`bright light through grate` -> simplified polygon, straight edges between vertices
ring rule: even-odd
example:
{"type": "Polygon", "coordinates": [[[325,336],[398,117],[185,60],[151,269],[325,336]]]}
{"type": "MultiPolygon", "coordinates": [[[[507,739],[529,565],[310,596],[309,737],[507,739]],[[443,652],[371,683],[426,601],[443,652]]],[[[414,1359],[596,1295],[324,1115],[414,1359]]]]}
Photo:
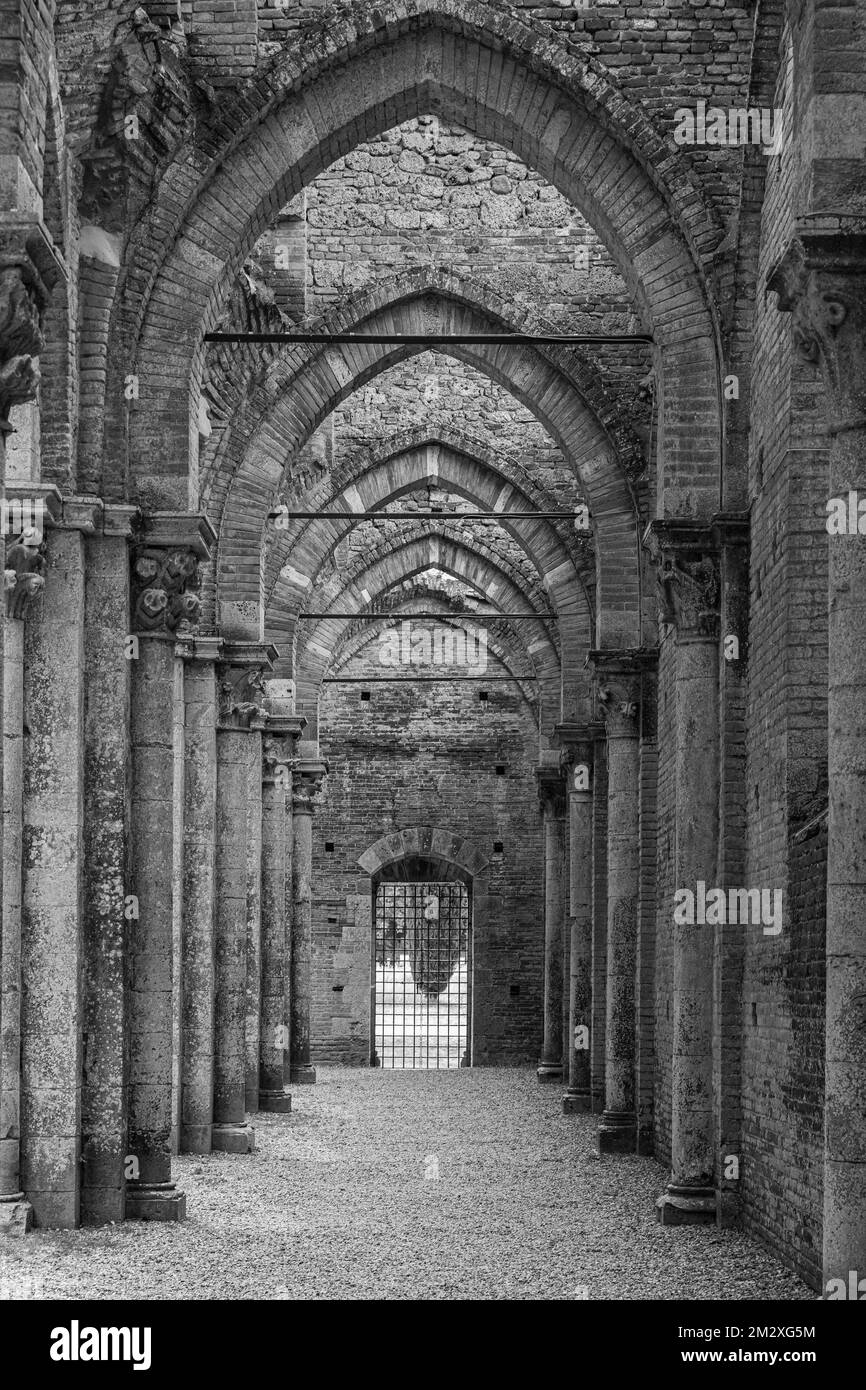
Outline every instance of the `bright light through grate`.
{"type": "Polygon", "coordinates": [[[377,888],[375,914],[375,1053],[381,1066],[389,1068],[450,1068],[468,1064],[469,966],[469,896],[463,882],[425,882],[421,883],[383,883],[377,888]]]}

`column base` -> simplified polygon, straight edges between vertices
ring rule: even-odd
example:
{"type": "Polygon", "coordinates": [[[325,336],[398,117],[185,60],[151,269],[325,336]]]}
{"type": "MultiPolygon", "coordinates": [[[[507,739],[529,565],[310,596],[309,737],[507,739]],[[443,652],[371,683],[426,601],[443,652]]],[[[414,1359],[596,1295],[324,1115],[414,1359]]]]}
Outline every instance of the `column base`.
{"type": "Polygon", "coordinates": [[[259,1097],[259,1109],[264,1112],[275,1113],[291,1113],[291,1092],[282,1089],[272,1091],[260,1090],[259,1097]]]}
{"type": "Polygon", "coordinates": [[[248,1123],[227,1123],[225,1124],[214,1124],[212,1131],[212,1150],[217,1152],[240,1153],[248,1153],[253,1151],[255,1143],[255,1131],[248,1123]]]}
{"type": "Polygon", "coordinates": [[[547,1082],[561,1081],[563,1073],[561,1064],[550,1063],[546,1063],[542,1061],[537,1068],[536,1074],[539,1081],[547,1083],[547,1082]]]}
{"type": "Polygon", "coordinates": [[[700,1186],[681,1186],[670,1183],[656,1202],[657,1218],[662,1225],[716,1224],[717,1216],[717,1201],[715,1191],[711,1188],[700,1186]]]}
{"type": "Polygon", "coordinates": [[[179,1149],[181,1153],[186,1153],[203,1155],[212,1152],[212,1125],[181,1125],[179,1149]]]}
{"type": "Polygon", "coordinates": [[[636,1152],[637,1120],[635,1112],[621,1112],[604,1110],[598,1128],[598,1149],[600,1153],[632,1153],[636,1152]]]}
{"type": "Polygon", "coordinates": [[[292,1065],[290,1069],[290,1084],[295,1085],[316,1084],[316,1071],[315,1067],[309,1064],[304,1064],[299,1066],[292,1065]]]}
{"type": "Polygon", "coordinates": [[[32,1205],[26,1200],[23,1192],[0,1196],[0,1235],[17,1236],[23,1236],[32,1228],[34,1223],[32,1205]]]}
{"type": "Polygon", "coordinates": [[[174,1182],[163,1183],[138,1185],[131,1183],[127,1189],[125,1213],[127,1219],[135,1220],[180,1221],[186,1218],[186,1194],[177,1191],[174,1182]]]}
{"type": "Polygon", "coordinates": [[[562,1097],[562,1110],[564,1114],[587,1113],[591,1111],[591,1097],[588,1091],[582,1091],[575,1089],[569,1088],[562,1097]]]}

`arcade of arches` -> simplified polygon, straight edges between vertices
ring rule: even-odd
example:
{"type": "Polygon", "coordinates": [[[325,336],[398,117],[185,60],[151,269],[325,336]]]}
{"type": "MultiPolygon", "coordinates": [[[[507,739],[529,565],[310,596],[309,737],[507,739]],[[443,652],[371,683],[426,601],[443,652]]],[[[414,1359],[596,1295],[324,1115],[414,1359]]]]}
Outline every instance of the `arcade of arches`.
{"type": "Polygon", "coordinates": [[[852,493],[866,488],[866,182],[866,5],[863,0],[698,0],[547,8],[528,0],[361,0],[327,9],[311,1],[9,0],[4,17],[0,165],[0,378],[6,595],[2,656],[3,877],[0,1222],[6,1231],[185,1216],[173,1153],[250,1153],[260,1111],[290,1126],[319,1065],[532,1067],[551,1108],[596,1115],[599,1153],[652,1155],[670,1171],[656,1197],[661,1222],[739,1224],[815,1289],[866,1267],[866,556],[852,493]],[[676,112],[700,103],[773,112],[775,144],[678,142],[676,112]],[[855,522],[830,535],[826,504],[837,496],[855,522]]]}

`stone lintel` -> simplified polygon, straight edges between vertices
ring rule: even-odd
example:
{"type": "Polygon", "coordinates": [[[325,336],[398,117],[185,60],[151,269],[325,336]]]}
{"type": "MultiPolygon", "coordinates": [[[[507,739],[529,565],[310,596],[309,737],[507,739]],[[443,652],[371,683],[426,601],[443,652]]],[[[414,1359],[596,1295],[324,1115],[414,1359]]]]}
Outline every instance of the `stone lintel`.
{"type": "Polygon", "coordinates": [[[92,536],[102,529],[103,502],[98,497],[78,496],[64,496],[62,502],[62,516],[56,525],[66,530],[77,530],[92,536]]]}
{"type": "Polygon", "coordinates": [[[205,636],[195,636],[181,638],[175,645],[175,654],[187,661],[216,662],[221,659],[223,643],[220,637],[211,635],[205,636]]]}
{"type": "Polygon", "coordinates": [[[200,559],[209,559],[217,540],[217,535],[207,516],[203,513],[167,512],[142,513],[136,539],[139,544],[148,548],[191,551],[200,559]]]}
{"type": "Polygon", "coordinates": [[[224,665],[235,667],[256,667],[270,670],[279,656],[278,648],[272,644],[264,642],[226,640],[222,638],[222,649],[220,659],[224,665]]]}
{"type": "Polygon", "coordinates": [[[102,534],[110,537],[131,538],[138,527],[141,513],[138,507],[130,504],[110,503],[102,502],[102,534]]]}

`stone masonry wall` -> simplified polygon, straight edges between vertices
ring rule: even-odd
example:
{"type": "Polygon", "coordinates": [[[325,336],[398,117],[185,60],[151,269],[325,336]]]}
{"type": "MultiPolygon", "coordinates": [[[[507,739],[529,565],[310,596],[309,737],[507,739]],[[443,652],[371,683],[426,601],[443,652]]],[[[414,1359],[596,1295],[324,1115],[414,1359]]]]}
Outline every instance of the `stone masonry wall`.
{"type": "MultiPolygon", "coordinates": [[[[530,710],[509,682],[423,685],[399,681],[392,684],[324,686],[321,701],[321,751],[330,763],[327,789],[313,826],[313,1061],[354,1065],[369,1065],[369,1002],[371,953],[370,878],[359,869],[357,859],[378,838],[394,830],[423,825],[453,831],[489,859],[487,924],[474,940],[473,1059],[475,1065],[528,1065],[537,1062],[541,1041],[543,922],[543,851],[533,758],[535,730],[530,710]],[[488,701],[479,701],[479,691],[488,688],[488,701]],[[361,700],[361,689],[370,689],[370,701],[361,700]]],[[[377,638],[342,667],[341,674],[375,677],[410,671],[430,674],[434,668],[382,668],[377,638]]],[[[504,671],[491,654],[487,667],[490,676],[504,671]]],[[[465,668],[435,667],[435,673],[465,674],[465,668]]]]}

